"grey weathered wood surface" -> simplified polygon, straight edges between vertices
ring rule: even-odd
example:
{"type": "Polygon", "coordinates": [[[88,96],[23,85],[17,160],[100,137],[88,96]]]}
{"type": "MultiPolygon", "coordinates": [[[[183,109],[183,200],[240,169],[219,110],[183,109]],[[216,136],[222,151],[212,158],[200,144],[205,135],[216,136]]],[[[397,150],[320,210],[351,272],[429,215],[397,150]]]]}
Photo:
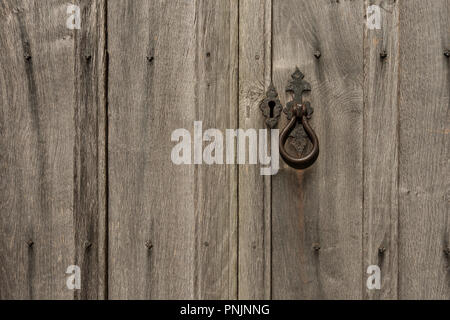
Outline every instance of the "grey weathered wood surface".
{"type": "Polygon", "coordinates": [[[444,51],[450,47],[450,0],[410,0],[400,2],[400,22],[399,26],[400,34],[399,127],[399,235],[398,239],[399,253],[399,299],[450,299],[450,254],[443,251],[449,248],[450,221],[449,216],[449,130],[450,60],[443,55],[444,51]]]}
{"type": "Polygon", "coordinates": [[[67,30],[66,1],[0,1],[0,298],[115,299],[199,298],[214,299],[294,298],[299,299],[450,299],[449,262],[449,130],[450,60],[442,54],[450,47],[450,0],[306,0],[184,1],[116,0],[72,1],[82,8],[82,30],[67,30]],[[281,161],[278,175],[264,178],[256,165],[174,165],[171,161],[171,132],[182,127],[193,133],[194,120],[203,121],[203,129],[265,128],[258,105],[272,79],[284,104],[289,98],[283,90],[296,65],[303,71],[313,90],[307,97],[315,109],[312,124],[320,139],[321,155],[312,168],[296,172],[281,161]],[[366,6],[373,4],[382,6],[382,30],[369,30],[365,25],[366,6]],[[67,290],[65,269],[74,263],[82,269],[82,290],[67,290]],[[374,264],[381,267],[382,290],[366,290],[367,266],[374,264]],[[379,58],[384,49],[388,57],[379,58]]]}
{"type": "Polygon", "coordinates": [[[104,165],[101,159],[104,146],[104,62],[103,58],[104,40],[103,0],[81,3],[83,24],[82,30],[73,31],[66,28],[66,1],[1,1],[0,6],[0,143],[1,149],[0,178],[0,297],[12,299],[71,298],[103,298],[105,289],[104,212],[104,165]],[[82,275],[82,290],[74,292],[66,288],[66,268],[73,264],[81,266],[82,275]]]}
{"type": "Polygon", "coordinates": [[[312,1],[276,0],[273,5],[273,81],[281,95],[296,65],[300,68],[313,89],[309,97],[315,111],[311,122],[320,140],[320,155],[318,161],[309,169],[302,171],[293,170],[284,164],[278,175],[273,177],[272,195],[272,294],[274,299],[305,299],[362,298],[362,283],[363,277],[361,269],[362,239],[362,178],[363,82],[363,1],[312,1]],[[316,51],[322,52],[319,60],[313,55],[316,51]]]}
{"type": "Polygon", "coordinates": [[[364,282],[364,298],[377,299],[396,299],[398,288],[397,284],[398,272],[398,133],[398,109],[399,35],[398,29],[399,9],[399,1],[372,1],[366,1],[365,7],[372,5],[378,5],[381,9],[381,30],[369,29],[366,25],[364,36],[364,98],[363,151],[364,166],[363,249],[363,260],[362,273],[368,277],[367,268],[371,265],[379,265],[381,272],[381,290],[368,290],[364,282]]]}
{"type": "Polygon", "coordinates": [[[237,1],[108,1],[109,99],[109,290],[109,298],[183,298],[232,299],[237,297],[237,171],[235,166],[217,165],[173,165],[170,156],[174,143],[170,142],[171,132],[179,128],[186,128],[193,134],[194,120],[203,121],[203,129],[216,128],[223,130],[237,127],[237,57],[238,33],[237,24],[238,12],[237,1]]]}
{"type": "MultiPolygon", "coordinates": [[[[269,299],[271,283],[271,177],[260,175],[260,166],[250,165],[239,165],[239,261],[239,299],[269,299]]],[[[245,129],[264,128],[264,118],[259,107],[260,102],[264,97],[271,80],[271,0],[262,1],[255,0],[240,2],[239,9],[239,128],[245,129]]],[[[270,135],[267,136],[270,142],[270,135]]]]}

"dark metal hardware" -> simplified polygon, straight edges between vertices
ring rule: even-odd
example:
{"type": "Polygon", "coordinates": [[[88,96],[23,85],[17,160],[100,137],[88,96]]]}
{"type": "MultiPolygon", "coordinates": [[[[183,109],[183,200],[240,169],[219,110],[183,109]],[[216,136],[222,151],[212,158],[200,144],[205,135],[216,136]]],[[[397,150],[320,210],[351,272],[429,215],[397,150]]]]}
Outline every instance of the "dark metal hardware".
{"type": "Polygon", "coordinates": [[[319,144],[318,139],[314,131],[311,127],[308,122],[308,116],[307,109],[306,105],[299,104],[293,107],[293,111],[294,115],[291,120],[288,124],[282,131],[280,135],[280,153],[284,161],[290,166],[296,169],[303,169],[307,168],[313,164],[317,160],[319,153],[319,144]],[[296,158],[292,156],[286,151],[284,146],[289,136],[293,130],[297,123],[299,118],[303,127],[306,133],[312,144],[312,148],[310,152],[305,156],[300,158],[296,158]]]}
{"type": "MultiPolygon", "coordinates": [[[[308,120],[312,118],[313,109],[308,102],[303,103],[302,95],[306,91],[311,91],[310,84],[304,80],[304,76],[297,67],[296,70],[291,76],[292,78],[289,82],[286,91],[293,94],[293,100],[287,103],[283,111],[286,115],[289,121],[286,127],[281,131],[279,147],[281,156],[288,165],[296,169],[305,169],[312,165],[317,160],[319,153],[319,142],[316,134],[309,124],[308,120]],[[288,138],[291,138],[291,144],[299,155],[303,155],[308,145],[308,140],[311,142],[312,146],[307,154],[302,157],[298,158],[291,155],[285,150],[285,145],[288,138]]],[[[276,101],[275,105],[280,105],[275,89],[272,85],[269,89],[267,98],[263,100],[260,107],[266,117],[267,109],[266,105],[271,101],[276,101]]],[[[272,122],[268,123],[269,119],[265,122],[272,128],[272,122]]]]}
{"type": "Polygon", "coordinates": [[[266,118],[265,123],[269,128],[273,128],[277,126],[282,110],[282,106],[278,98],[278,94],[274,86],[271,84],[268,89],[266,96],[260,104],[260,108],[265,118],[266,118]]]}
{"type": "Polygon", "coordinates": [[[314,55],[316,59],[320,59],[321,57],[321,53],[318,49],[314,54],[314,55]]]}

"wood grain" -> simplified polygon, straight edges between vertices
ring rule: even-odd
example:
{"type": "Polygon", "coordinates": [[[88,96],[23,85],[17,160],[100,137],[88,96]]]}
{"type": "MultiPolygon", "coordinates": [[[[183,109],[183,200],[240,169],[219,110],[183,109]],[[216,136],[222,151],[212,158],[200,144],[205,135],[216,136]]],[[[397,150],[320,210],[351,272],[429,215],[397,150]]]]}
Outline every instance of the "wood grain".
{"type": "Polygon", "coordinates": [[[203,129],[214,128],[223,130],[237,127],[237,22],[238,16],[237,1],[130,1],[108,1],[109,61],[109,184],[110,188],[109,219],[109,294],[111,299],[169,299],[210,299],[237,298],[236,258],[237,254],[237,172],[235,167],[223,165],[174,165],[170,157],[172,148],[177,143],[171,142],[171,131],[184,127],[193,134],[194,120],[202,121],[203,129]]]}
{"type": "Polygon", "coordinates": [[[371,275],[365,273],[370,265],[379,265],[381,272],[381,290],[369,290],[363,279],[364,297],[371,299],[397,299],[398,259],[397,255],[398,243],[398,117],[398,67],[399,63],[398,22],[399,16],[398,1],[366,1],[366,7],[370,5],[379,5],[381,15],[381,30],[365,28],[364,47],[364,68],[365,72],[364,91],[364,215],[363,248],[364,262],[362,271],[366,279],[371,275]]]}
{"type": "MultiPolygon", "coordinates": [[[[66,28],[68,3],[60,0],[35,1],[5,0],[0,1],[0,299],[450,299],[449,138],[450,60],[443,53],[450,48],[450,0],[272,0],[256,1],[72,0],[81,7],[81,31],[66,28]],[[295,171],[280,161],[281,169],[275,177],[261,176],[259,165],[174,165],[171,160],[173,129],[185,128],[193,134],[195,121],[202,121],[203,132],[207,129],[257,129],[266,127],[258,106],[272,80],[284,105],[291,98],[283,91],[296,65],[302,70],[313,91],[305,97],[315,109],[311,123],[319,138],[321,152],[318,160],[309,170],[295,171]],[[381,6],[381,30],[368,30],[364,17],[368,5],[381,6]],[[81,266],[81,290],[68,290],[65,271],[69,265],[81,266]],[[381,266],[381,290],[367,290],[368,265],[381,266]]],[[[279,129],[287,123],[283,114],[279,129]]]]}
{"type": "MultiPolygon", "coordinates": [[[[261,175],[260,166],[247,164],[239,167],[239,272],[239,299],[270,299],[271,271],[271,177],[261,175]]],[[[263,1],[252,1],[241,1],[239,8],[239,127],[245,130],[252,129],[265,128],[264,119],[259,106],[271,82],[271,0],[263,1]]],[[[270,141],[270,134],[267,139],[270,141]]]]}
{"type": "Polygon", "coordinates": [[[450,82],[449,59],[442,54],[450,45],[450,1],[446,0],[426,1],[411,0],[400,2],[400,28],[399,143],[399,293],[400,299],[450,299],[450,282],[449,255],[444,252],[449,246],[450,221],[449,216],[449,143],[448,134],[449,130],[450,82]]]}
{"type": "MultiPolygon", "coordinates": [[[[363,84],[363,15],[365,10],[362,1],[310,1],[278,0],[273,2],[273,77],[275,85],[281,94],[296,66],[305,74],[305,78],[311,85],[312,91],[308,99],[315,110],[311,123],[319,138],[321,153],[316,163],[309,169],[302,171],[291,169],[283,163],[280,171],[272,180],[272,295],[274,299],[362,299],[362,189],[363,185],[362,170],[363,84]],[[313,55],[316,51],[322,52],[319,60],[313,55]]],[[[282,102],[287,101],[284,92],[282,102]]]]}
{"type": "Polygon", "coordinates": [[[66,28],[67,6],[66,1],[10,1],[0,2],[0,111],[0,143],[1,149],[0,174],[0,266],[0,298],[17,299],[92,299],[103,298],[105,287],[105,269],[104,232],[98,231],[104,229],[104,162],[101,149],[104,145],[103,117],[105,105],[103,84],[104,70],[103,50],[104,44],[103,1],[81,2],[82,29],[73,31],[66,28]],[[82,289],[75,292],[66,287],[66,267],[74,264],[81,266],[82,289]]]}

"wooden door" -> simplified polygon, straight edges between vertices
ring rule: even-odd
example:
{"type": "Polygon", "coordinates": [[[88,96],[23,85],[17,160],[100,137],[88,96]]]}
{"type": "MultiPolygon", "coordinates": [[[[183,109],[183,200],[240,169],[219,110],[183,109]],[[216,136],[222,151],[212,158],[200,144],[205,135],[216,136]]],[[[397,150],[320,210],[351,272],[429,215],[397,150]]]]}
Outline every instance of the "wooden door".
{"type": "MultiPolygon", "coordinates": [[[[71,1],[80,11],[80,29],[67,28],[69,3],[59,0],[32,1],[3,0],[0,5],[0,299],[450,299],[449,176],[450,0],[195,0],[116,0],[71,1]],[[237,130],[266,129],[259,105],[271,83],[276,87],[283,106],[291,99],[284,89],[296,66],[303,72],[312,89],[304,98],[315,108],[311,123],[320,140],[320,156],[308,170],[294,170],[280,160],[280,170],[273,176],[261,176],[259,164],[173,164],[173,131],[184,128],[196,140],[195,129],[237,130]],[[81,290],[67,288],[68,266],[80,266],[81,290]],[[369,266],[380,267],[381,288],[371,290],[367,285],[369,266]],[[374,17],[380,24],[374,27],[367,22],[374,17]]],[[[286,116],[282,114],[278,129],[286,125],[286,116]]],[[[231,145],[235,156],[238,152],[236,144],[231,145]]]]}

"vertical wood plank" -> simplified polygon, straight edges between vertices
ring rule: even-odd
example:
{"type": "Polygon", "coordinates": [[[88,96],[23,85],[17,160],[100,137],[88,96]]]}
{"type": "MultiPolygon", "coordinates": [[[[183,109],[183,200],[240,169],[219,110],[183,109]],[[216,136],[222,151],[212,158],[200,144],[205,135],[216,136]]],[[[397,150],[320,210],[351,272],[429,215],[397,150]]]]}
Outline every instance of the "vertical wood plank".
{"type": "MultiPolygon", "coordinates": [[[[293,170],[283,163],[280,171],[272,180],[272,294],[274,299],[362,299],[362,198],[362,179],[363,71],[363,27],[364,1],[310,1],[278,0],[273,2],[273,77],[275,85],[280,93],[285,89],[288,80],[297,65],[313,88],[309,98],[314,109],[312,124],[320,140],[321,153],[316,163],[309,169],[302,171],[293,170]],[[316,51],[322,52],[319,60],[314,55],[316,51]]],[[[287,98],[282,94],[282,103],[287,98]]]]}
{"type": "Polygon", "coordinates": [[[104,246],[104,217],[104,173],[101,148],[104,144],[102,116],[105,107],[103,83],[104,62],[103,58],[104,34],[103,10],[105,1],[84,1],[79,3],[82,14],[82,29],[73,31],[66,28],[67,5],[65,1],[11,1],[0,2],[0,113],[0,143],[1,147],[0,176],[0,265],[0,298],[5,299],[41,299],[104,298],[104,276],[105,265],[104,246]],[[66,267],[75,264],[81,267],[82,289],[74,293],[66,287],[66,267]]]}
{"type": "Polygon", "coordinates": [[[203,130],[214,127],[224,132],[226,128],[235,128],[237,124],[237,23],[238,13],[237,1],[130,1],[108,1],[109,58],[109,170],[110,192],[109,215],[109,296],[114,299],[203,298],[207,299],[236,298],[237,286],[236,266],[237,244],[237,171],[233,166],[219,165],[174,165],[171,160],[171,151],[176,142],[171,142],[171,133],[176,129],[185,128],[193,134],[194,120],[202,121],[203,130]]]}
{"type": "MultiPolygon", "coordinates": [[[[239,271],[239,299],[270,299],[271,261],[271,176],[261,176],[259,166],[247,164],[239,167],[239,271]]],[[[239,9],[239,125],[243,130],[265,128],[264,119],[259,106],[271,82],[271,0],[261,1],[252,0],[240,2],[239,9]]]]}
{"type": "Polygon", "coordinates": [[[365,3],[366,7],[373,5],[379,6],[381,15],[381,29],[369,29],[366,25],[364,41],[364,66],[365,70],[364,93],[364,225],[363,239],[364,262],[362,271],[366,279],[371,275],[366,274],[368,266],[373,265],[379,266],[381,271],[381,290],[369,290],[364,280],[362,284],[364,289],[364,298],[375,299],[397,299],[398,259],[397,255],[398,241],[398,125],[398,64],[399,60],[398,27],[398,0],[386,1],[370,0],[365,3]]]}
{"type": "Polygon", "coordinates": [[[449,218],[449,182],[448,178],[449,166],[449,138],[448,140],[450,78],[449,59],[442,54],[450,45],[450,0],[430,0],[426,1],[411,0],[400,2],[400,86],[399,115],[400,119],[399,136],[400,140],[399,159],[399,221],[400,225],[399,240],[399,299],[450,299],[450,289],[449,254],[444,253],[449,246],[450,223],[449,218]]]}
{"type": "Polygon", "coordinates": [[[81,267],[81,290],[75,291],[75,299],[103,299],[107,297],[106,268],[107,261],[106,252],[106,164],[105,160],[106,100],[106,89],[105,85],[107,68],[105,47],[106,35],[106,4],[105,0],[89,1],[82,1],[76,3],[80,6],[82,26],[75,36],[75,57],[74,80],[75,99],[74,122],[75,126],[74,165],[74,201],[75,257],[75,264],[81,267]]]}

